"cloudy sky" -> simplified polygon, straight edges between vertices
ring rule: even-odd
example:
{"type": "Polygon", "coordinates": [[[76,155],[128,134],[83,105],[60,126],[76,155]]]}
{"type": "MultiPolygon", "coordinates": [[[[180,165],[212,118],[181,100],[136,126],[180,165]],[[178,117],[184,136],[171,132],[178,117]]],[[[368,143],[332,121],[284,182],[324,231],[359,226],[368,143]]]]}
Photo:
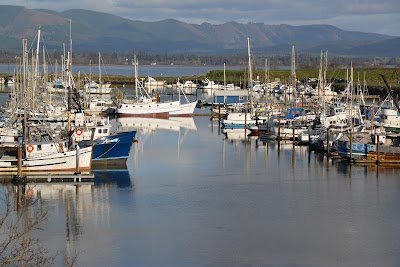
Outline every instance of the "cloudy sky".
{"type": "Polygon", "coordinates": [[[154,21],[171,18],[190,23],[198,24],[205,22],[216,24],[232,21],[243,23],[252,22],[261,22],[267,24],[285,24],[294,25],[327,24],[333,25],[345,30],[369,32],[400,36],[400,0],[280,0],[149,0],[13,0],[0,0],[0,4],[19,5],[29,8],[41,8],[62,11],[78,8],[109,13],[133,20],[154,21]]]}

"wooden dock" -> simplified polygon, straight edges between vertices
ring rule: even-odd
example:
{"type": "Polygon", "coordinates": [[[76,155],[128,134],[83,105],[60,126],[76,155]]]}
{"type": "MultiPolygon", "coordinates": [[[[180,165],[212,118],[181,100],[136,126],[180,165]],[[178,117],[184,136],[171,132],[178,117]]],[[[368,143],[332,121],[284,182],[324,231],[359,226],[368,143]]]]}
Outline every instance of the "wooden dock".
{"type": "Polygon", "coordinates": [[[85,183],[94,181],[94,173],[90,173],[86,174],[59,174],[31,175],[33,174],[19,176],[10,174],[6,175],[0,175],[0,183],[11,183],[15,182],[26,183],[55,183],[53,182],[62,183],[85,183]]]}

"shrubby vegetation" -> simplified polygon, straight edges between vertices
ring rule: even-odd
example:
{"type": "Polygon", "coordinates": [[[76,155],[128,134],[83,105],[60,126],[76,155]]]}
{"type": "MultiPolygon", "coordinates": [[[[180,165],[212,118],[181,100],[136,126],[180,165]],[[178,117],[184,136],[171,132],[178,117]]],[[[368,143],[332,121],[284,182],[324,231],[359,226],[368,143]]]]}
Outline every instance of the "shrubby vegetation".
{"type": "MultiPolygon", "coordinates": [[[[125,64],[131,64],[134,55],[137,55],[140,65],[147,65],[154,64],[161,65],[221,65],[226,64],[232,66],[246,66],[248,61],[247,54],[225,55],[207,55],[185,54],[164,54],[162,55],[150,54],[140,51],[133,51],[129,53],[124,53],[118,52],[101,54],[102,64],[118,65],[125,64]]],[[[385,58],[381,57],[379,58],[331,56],[328,55],[329,68],[336,68],[340,67],[344,68],[349,67],[351,62],[355,68],[361,67],[366,68],[380,66],[400,66],[400,57],[394,58],[389,57],[385,58]]],[[[268,59],[269,69],[274,70],[286,68],[291,65],[291,54],[267,56],[256,53],[253,57],[254,64],[259,68],[264,68],[266,59],[268,59]]],[[[304,54],[296,54],[296,69],[311,68],[318,68],[320,60],[320,55],[304,54]]],[[[98,64],[98,53],[94,52],[73,52],[73,63],[80,65],[98,64]]],[[[16,58],[21,56],[17,53],[0,51],[0,63],[7,64],[11,64],[16,62],[16,58]]],[[[57,61],[61,66],[62,51],[53,51],[47,53],[47,64],[55,64],[57,61]]]]}

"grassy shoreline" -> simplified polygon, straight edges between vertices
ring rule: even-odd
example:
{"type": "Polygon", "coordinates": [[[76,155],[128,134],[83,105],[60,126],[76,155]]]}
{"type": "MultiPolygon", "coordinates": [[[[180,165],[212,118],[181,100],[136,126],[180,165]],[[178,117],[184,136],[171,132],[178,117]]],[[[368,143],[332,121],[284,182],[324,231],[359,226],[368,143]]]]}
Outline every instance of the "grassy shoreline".
{"type": "MultiPolygon", "coordinates": [[[[364,68],[362,69],[357,69],[353,71],[354,83],[356,85],[364,86],[364,83],[370,90],[385,91],[385,86],[380,74],[383,74],[395,93],[399,93],[400,89],[400,68],[364,68]]],[[[179,77],[180,81],[192,80],[198,83],[207,78],[216,82],[217,83],[223,83],[224,79],[224,70],[213,70],[203,74],[195,76],[179,77]]],[[[248,81],[248,72],[245,70],[225,70],[226,83],[232,83],[245,87],[248,81]]],[[[327,79],[332,79],[343,80],[340,82],[335,82],[333,86],[338,90],[344,88],[347,74],[350,75],[350,71],[343,69],[328,69],[326,75],[327,79]]],[[[134,76],[110,75],[103,75],[102,78],[108,81],[115,85],[134,85],[134,76]]],[[[269,80],[273,81],[277,79],[283,82],[290,82],[291,72],[290,70],[269,70],[269,80]]],[[[319,69],[315,68],[310,69],[300,69],[296,71],[297,80],[301,81],[308,78],[318,78],[319,69]]],[[[266,72],[258,70],[253,72],[253,80],[260,80],[261,82],[265,82],[266,72]]],[[[169,85],[177,82],[178,77],[162,77],[169,85]]],[[[0,74],[0,76],[7,78],[9,74],[0,74]]],[[[98,79],[98,75],[92,75],[94,80],[98,79]]],[[[74,75],[75,79],[78,79],[77,75],[74,75]]]]}

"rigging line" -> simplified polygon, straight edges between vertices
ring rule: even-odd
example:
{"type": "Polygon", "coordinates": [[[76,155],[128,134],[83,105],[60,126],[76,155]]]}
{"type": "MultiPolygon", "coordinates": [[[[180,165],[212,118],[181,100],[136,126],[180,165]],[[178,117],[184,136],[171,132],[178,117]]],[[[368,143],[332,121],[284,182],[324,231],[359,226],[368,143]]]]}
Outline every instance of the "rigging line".
{"type": "Polygon", "coordinates": [[[119,142],[117,142],[105,152],[101,155],[95,158],[95,159],[100,158],[106,154],[111,150],[119,143],[120,143],[120,140],[117,141],[119,142]]]}

